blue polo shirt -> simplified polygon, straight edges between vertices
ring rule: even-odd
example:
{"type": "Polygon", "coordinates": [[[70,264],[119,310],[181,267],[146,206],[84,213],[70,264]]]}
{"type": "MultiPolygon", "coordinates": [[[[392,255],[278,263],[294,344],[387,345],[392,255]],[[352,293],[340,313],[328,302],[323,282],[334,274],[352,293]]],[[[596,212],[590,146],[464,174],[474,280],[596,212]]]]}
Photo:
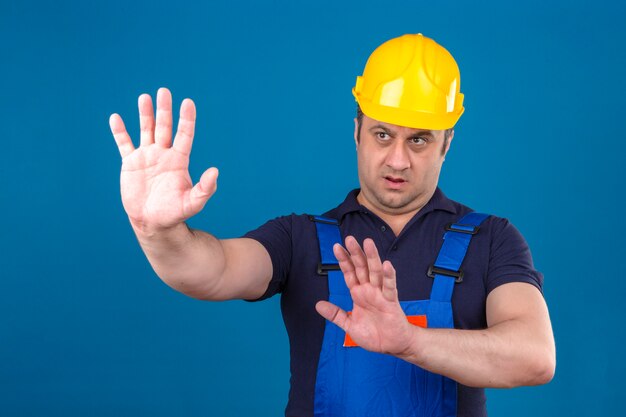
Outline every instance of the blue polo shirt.
{"type": "MultiPolygon", "coordinates": [[[[273,276],[263,299],[281,292],[281,310],[290,342],[291,366],[291,385],[286,413],[288,417],[313,416],[316,371],[323,338],[325,321],[315,310],[316,301],[329,299],[327,277],[317,274],[317,267],[320,257],[315,225],[307,215],[292,215],[273,219],[244,236],[258,241],[266,248],[272,260],[273,276]]],[[[456,221],[472,209],[449,199],[438,188],[430,200],[409,222],[397,237],[386,222],[357,202],[358,189],[350,192],[343,203],[322,215],[339,220],[342,238],[352,234],[361,244],[366,237],[374,240],[382,260],[390,260],[397,272],[397,287],[400,300],[421,300],[429,298],[433,280],[427,276],[428,267],[433,264],[442,245],[445,225],[456,221]]],[[[452,301],[455,327],[461,329],[482,329],[487,327],[485,310],[487,294],[495,288],[508,282],[526,282],[542,290],[543,278],[534,268],[528,245],[517,229],[507,219],[491,216],[481,226],[479,233],[474,236],[461,268],[464,273],[464,281],[455,285],[452,301]]],[[[484,389],[468,387],[458,384],[458,416],[486,416],[486,402],[484,389]]]]}

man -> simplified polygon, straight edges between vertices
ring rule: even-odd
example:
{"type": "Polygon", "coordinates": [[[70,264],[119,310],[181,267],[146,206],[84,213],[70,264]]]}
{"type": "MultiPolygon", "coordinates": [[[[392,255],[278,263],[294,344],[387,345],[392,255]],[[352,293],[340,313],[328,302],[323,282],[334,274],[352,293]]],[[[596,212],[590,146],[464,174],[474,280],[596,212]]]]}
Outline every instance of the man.
{"type": "Polygon", "coordinates": [[[534,270],[528,247],[518,231],[505,219],[473,213],[469,208],[446,198],[437,187],[440,170],[453,138],[453,127],[463,112],[458,66],[446,49],[420,34],[391,39],[373,52],[353,91],[359,105],[354,127],[360,189],[352,191],[341,205],[322,216],[295,215],[278,218],[238,239],[219,240],[209,234],[188,228],[184,221],[199,212],[216,189],[218,170],[210,167],[194,187],[187,171],[194,130],[195,107],[189,98],[182,102],[177,134],[172,143],[171,95],[165,88],[158,91],[155,123],[151,99],[146,94],[139,97],[141,133],[140,148],[134,147],[119,115],[112,115],[109,123],[123,159],[121,178],[122,202],[140,243],[156,273],[168,285],[193,297],[210,300],[261,299],[282,292],[282,312],[290,339],[292,382],[286,416],[417,416],[486,415],[484,387],[509,387],[547,383],[555,369],[555,349],[547,308],[541,292],[542,276],[534,270]]]}

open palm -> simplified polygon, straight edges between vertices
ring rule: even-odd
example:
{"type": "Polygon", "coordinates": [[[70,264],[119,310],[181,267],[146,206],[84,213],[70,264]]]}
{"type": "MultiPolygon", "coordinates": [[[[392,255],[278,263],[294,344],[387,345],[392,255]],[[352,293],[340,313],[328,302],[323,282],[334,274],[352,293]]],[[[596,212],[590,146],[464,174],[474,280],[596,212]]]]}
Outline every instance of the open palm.
{"type": "Polygon", "coordinates": [[[396,285],[396,272],[389,260],[382,263],[375,245],[371,239],[365,239],[362,249],[353,236],[348,236],[345,241],[346,247],[335,243],[333,250],[343,274],[353,302],[353,308],[350,314],[328,301],[319,301],[316,305],[317,311],[325,318],[338,326],[351,336],[352,340],[364,349],[376,352],[399,355],[408,350],[412,342],[412,329],[399,303],[396,285]]]}
{"type": "Polygon", "coordinates": [[[151,97],[146,94],[139,97],[140,128],[141,127],[140,146],[135,148],[120,116],[114,113],[110,119],[110,126],[123,160],[120,180],[123,205],[134,227],[145,229],[161,229],[171,227],[184,221],[199,212],[216,189],[217,169],[211,168],[204,173],[198,183],[194,186],[188,171],[189,159],[193,140],[195,123],[195,107],[193,101],[185,99],[181,105],[178,129],[172,144],[172,101],[170,92],[163,87],[157,94],[156,124],[151,97]]]}

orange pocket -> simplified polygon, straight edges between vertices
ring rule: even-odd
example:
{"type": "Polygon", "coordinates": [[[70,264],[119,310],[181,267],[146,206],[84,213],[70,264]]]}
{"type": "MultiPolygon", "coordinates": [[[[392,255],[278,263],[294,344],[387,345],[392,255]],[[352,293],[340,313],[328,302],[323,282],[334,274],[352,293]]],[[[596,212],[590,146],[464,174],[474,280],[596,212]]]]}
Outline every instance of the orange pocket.
{"type": "MultiPolygon", "coordinates": [[[[413,325],[425,328],[427,327],[427,315],[413,315],[411,316],[407,316],[407,320],[413,325]]],[[[348,333],[346,333],[343,345],[345,347],[356,347],[358,346],[353,340],[348,333]]],[[[348,315],[352,314],[348,311],[348,315]]]]}

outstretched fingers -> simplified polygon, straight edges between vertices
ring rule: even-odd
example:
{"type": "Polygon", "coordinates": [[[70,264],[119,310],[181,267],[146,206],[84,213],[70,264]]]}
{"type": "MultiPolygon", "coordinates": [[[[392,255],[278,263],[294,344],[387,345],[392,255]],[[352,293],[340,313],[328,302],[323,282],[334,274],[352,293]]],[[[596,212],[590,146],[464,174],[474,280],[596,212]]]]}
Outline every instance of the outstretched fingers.
{"type": "Polygon", "coordinates": [[[396,271],[391,262],[387,260],[382,265],[382,295],[386,300],[394,302],[398,302],[398,297],[396,279],[396,271]]]}
{"type": "Polygon", "coordinates": [[[174,140],[173,148],[186,155],[190,154],[193,141],[194,131],[195,127],[196,111],[194,102],[190,99],[184,99],[181,105],[180,114],[176,136],[174,140]]]}
{"type": "Polygon", "coordinates": [[[140,123],[140,146],[147,146],[154,143],[154,113],[152,99],[150,95],[146,94],[141,94],[138,99],[138,103],[140,123]]]}
{"type": "Polygon", "coordinates": [[[135,148],[129,135],[126,129],[123,121],[119,114],[111,114],[109,121],[110,128],[116,143],[121,156],[123,158],[133,152],[135,148]]]}
{"type": "Polygon", "coordinates": [[[155,142],[156,144],[166,148],[171,146],[172,138],[172,97],[170,91],[166,88],[160,88],[157,93],[157,106],[156,115],[155,138],[155,142]]]}
{"type": "Polygon", "coordinates": [[[339,263],[339,266],[344,276],[344,279],[348,288],[351,288],[359,284],[356,274],[355,268],[352,262],[350,254],[341,244],[337,243],[333,246],[333,252],[339,263]]]}
{"type": "Polygon", "coordinates": [[[350,254],[350,258],[354,268],[357,280],[361,284],[365,284],[371,281],[370,280],[367,259],[365,254],[358,243],[354,237],[348,236],[345,241],[346,248],[350,254]]]}
{"type": "Polygon", "coordinates": [[[373,240],[368,238],[363,243],[363,250],[366,256],[367,268],[369,272],[369,280],[372,285],[378,288],[382,286],[383,280],[383,268],[378,251],[375,244],[373,240]]]}
{"type": "Polygon", "coordinates": [[[378,288],[382,287],[383,281],[383,266],[378,252],[374,242],[369,238],[363,241],[363,250],[354,237],[348,236],[345,240],[345,248],[338,244],[335,245],[333,249],[345,278],[347,286],[351,288],[356,285],[369,283],[378,288]]]}

